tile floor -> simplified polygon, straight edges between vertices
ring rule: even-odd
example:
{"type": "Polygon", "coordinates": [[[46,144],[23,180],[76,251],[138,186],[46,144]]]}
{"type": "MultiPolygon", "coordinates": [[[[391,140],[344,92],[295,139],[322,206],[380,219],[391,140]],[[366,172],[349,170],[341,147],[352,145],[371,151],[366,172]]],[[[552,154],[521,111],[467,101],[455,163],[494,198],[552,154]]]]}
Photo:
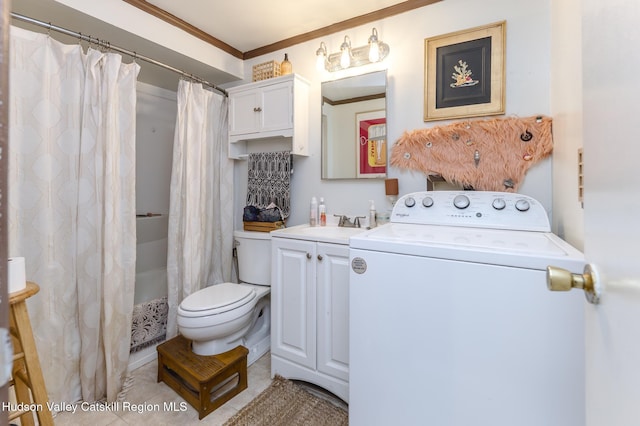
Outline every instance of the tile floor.
{"type": "Polygon", "coordinates": [[[128,409],[124,410],[121,402],[119,411],[98,412],[82,411],[80,406],[75,413],[67,412],[58,413],[54,420],[56,425],[71,426],[118,426],[147,424],[156,426],[173,425],[183,426],[192,425],[221,425],[271,384],[270,369],[270,353],[267,353],[248,368],[248,388],[200,421],[196,410],[164,383],[157,383],[157,360],[144,365],[133,372],[134,381],[124,401],[128,403],[128,409]],[[176,411],[166,411],[162,408],[173,401],[176,411]],[[138,407],[142,408],[140,412],[133,411],[138,407]]]}

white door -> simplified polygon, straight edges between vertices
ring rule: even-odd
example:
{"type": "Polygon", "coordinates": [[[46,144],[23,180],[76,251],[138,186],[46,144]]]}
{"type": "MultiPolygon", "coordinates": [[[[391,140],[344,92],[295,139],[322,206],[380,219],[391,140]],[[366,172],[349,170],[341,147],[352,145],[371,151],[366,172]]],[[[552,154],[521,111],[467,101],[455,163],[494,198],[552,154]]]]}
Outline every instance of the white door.
{"type": "Polygon", "coordinates": [[[318,347],[317,362],[317,369],[321,372],[348,382],[349,376],[349,274],[350,270],[349,255],[349,247],[345,245],[318,243],[317,268],[317,336],[318,347]]]}
{"type": "Polygon", "coordinates": [[[269,85],[262,89],[261,98],[262,105],[261,124],[260,122],[261,131],[275,131],[283,129],[291,129],[293,126],[293,81],[269,85]]]}
{"type": "Polygon", "coordinates": [[[316,366],[316,255],[315,242],[281,238],[272,238],[272,260],[271,310],[272,314],[271,325],[271,351],[273,355],[296,363],[312,369],[316,366]]]}
{"type": "Polygon", "coordinates": [[[638,78],[640,67],[640,30],[637,23],[640,19],[640,3],[636,0],[587,0],[583,5],[583,106],[585,196],[584,201],[585,228],[584,249],[587,260],[598,268],[605,288],[599,306],[586,305],[585,319],[586,335],[586,386],[587,426],[623,426],[640,424],[640,84],[638,78]]]}
{"type": "Polygon", "coordinates": [[[230,135],[241,135],[255,133],[259,131],[259,127],[261,110],[261,101],[259,89],[253,89],[232,93],[229,97],[229,131],[230,135]]]}

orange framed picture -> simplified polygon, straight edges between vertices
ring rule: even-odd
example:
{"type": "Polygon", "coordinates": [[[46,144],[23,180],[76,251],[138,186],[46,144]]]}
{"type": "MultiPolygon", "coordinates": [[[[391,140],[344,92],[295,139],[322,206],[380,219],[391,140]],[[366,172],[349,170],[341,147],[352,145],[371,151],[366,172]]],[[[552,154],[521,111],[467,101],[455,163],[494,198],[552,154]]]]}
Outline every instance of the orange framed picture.
{"type": "Polygon", "coordinates": [[[356,113],[357,156],[357,178],[382,178],[386,177],[387,167],[386,114],[385,110],[356,113]]]}

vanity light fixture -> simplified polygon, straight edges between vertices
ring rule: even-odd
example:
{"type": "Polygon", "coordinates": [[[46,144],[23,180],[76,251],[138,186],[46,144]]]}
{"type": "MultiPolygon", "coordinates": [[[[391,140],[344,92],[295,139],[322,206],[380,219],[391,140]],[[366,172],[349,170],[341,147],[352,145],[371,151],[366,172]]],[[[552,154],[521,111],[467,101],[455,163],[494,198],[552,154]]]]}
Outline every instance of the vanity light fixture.
{"type": "Polygon", "coordinates": [[[341,68],[345,69],[351,66],[351,44],[349,36],[345,36],[344,41],[341,45],[340,50],[341,51],[340,58],[340,64],[341,68]]]}
{"type": "Polygon", "coordinates": [[[371,63],[380,61],[380,45],[376,28],[373,28],[372,33],[368,40],[369,50],[368,58],[371,63]]]}
{"type": "Polygon", "coordinates": [[[321,42],[320,46],[321,47],[317,49],[316,54],[317,57],[316,62],[316,68],[320,71],[322,71],[325,67],[325,62],[326,64],[328,59],[327,52],[327,48],[324,42],[321,42]]]}
{"type": "Polygon", "coordinates": [[[320,72],[323,69],[332,72],[382,61],[388,54],[390,49],[388,45],[379,40],[376,28],[373,28],[371,36],[368,38],[368,45],[352,48],[349,36],[345,36],[344,40],[340,47],[340,52],[328,54],[326,45],[322,41],[316,52],[317,60],[317,67],[320,72]]]}

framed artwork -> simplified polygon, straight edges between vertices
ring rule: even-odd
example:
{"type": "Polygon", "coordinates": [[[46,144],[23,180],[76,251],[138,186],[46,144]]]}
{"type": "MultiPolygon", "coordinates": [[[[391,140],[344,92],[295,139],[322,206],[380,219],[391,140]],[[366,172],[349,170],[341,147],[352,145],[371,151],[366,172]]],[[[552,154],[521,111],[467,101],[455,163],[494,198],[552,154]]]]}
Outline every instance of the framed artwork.
{"type": "Polygon", "coordinates": [[[424,121],[504,114],[505,110],[505,42],[506,20],[497,23],[425,39],[424,50],[425,64],[424,121]]]}
{"type": "Polygon", "coordinates": [[[387,162],[386,121],[386,114],[385,110],[372,111],[356,113],[356,127],[357,147],[356,152],[357,169],[356,178],[381,178],[386,177],[387,162]]]}

